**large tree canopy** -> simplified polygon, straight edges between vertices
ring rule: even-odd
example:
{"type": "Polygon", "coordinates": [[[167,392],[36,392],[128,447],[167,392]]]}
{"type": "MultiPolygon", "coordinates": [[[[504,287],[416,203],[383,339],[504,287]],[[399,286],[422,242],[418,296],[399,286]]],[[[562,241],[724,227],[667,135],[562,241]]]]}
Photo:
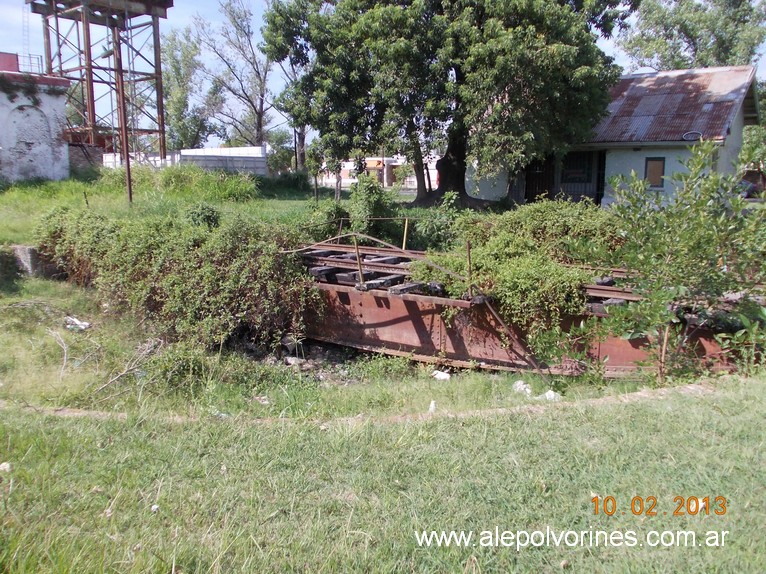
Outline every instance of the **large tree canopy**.
{"type": "Polygon", "coordinates": [[[192,32],[192,28],[188,27],[181,31],[173,30],[163,37],[161,49],[162,50],[165,120],[167,135],[168,149],[176,150],[202,147],[210,135],[216,133],[216,127],[210,119],[215,113],[216,94],[209,91],[205,96],[202,80],[203,65],[200,58],[201,50],[197,39],[192,32]]]}
{"type": "Polygon", "coordinates": [[[257,44],[253,13],[246,0],[220,0],[219,9],[225,23],[215,29],[199,15],[195,19],[199,42],[208,54],[208,59],[213,62],[213,67],[206,72],[215,92],[220,96],[216,110],[217,119],[227,128],[226,141],[235,145],[247,145],[260,146],[266,141],[271,105],[269,101],[268,80],[272,64],[262,53],[257,44]]]}
{"type": "Polygon", "coordinates": [[[270,55],[277,60],[293,59],[305,66],[306,73],[291,87],[293,100],[300,103],[303,119],[320,132],[324,148],[336,158],[350,157],[355,151],[370,152],[392,144],[414,160],[416,171],[423,152],[439,140],[446,141],[446,151],[437,165],[440,176],[439,194],[450,189],[465,192],[466,162],[474,162],[480,175],[521,168],[532,160],[561,150],[586,137],[608,104],[608,89],[619,71],[597,47],[589,27],[597,24],[593,13],[576,13],[569,4],[536,0],[334,0],[274,0],[268,14],[264,34],[270,55]]]}
{"type": "Polygon", "coordinates": [[[751,64],[756,60],[758,47],[766,40],[766,2],[762,0],[643,0],[639,10],[636,25],[626,29],[620,34],[618,44],[639,67],[648,67],[658,70],[684,69],[688,68],[751,64]]]}

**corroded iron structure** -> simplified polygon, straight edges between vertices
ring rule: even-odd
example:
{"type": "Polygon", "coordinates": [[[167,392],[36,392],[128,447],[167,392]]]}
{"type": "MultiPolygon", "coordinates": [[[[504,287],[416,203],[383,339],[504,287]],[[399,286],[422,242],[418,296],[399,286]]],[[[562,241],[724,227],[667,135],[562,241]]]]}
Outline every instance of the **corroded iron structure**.
{"type": "Polygon", "coordinates": [[[158,153],[163,160],[166,155],[159,20],[167,17],[167,10],[173,6],[173,0],[138,1],[126,0],[26,0],[32,12],[43,16],[45,74],[64,77],[72,81],[68,102],[69,108],[66,136],[70,143],[95,145],[110,151],[118,150],[128,171],[132,154],[137,157],[150,152],[158,153]]]}
{"type": "MultiPolygon", "coordinates": [[[[460,299],[446,297],[440,284],[415,282],[410,276],[410,262],[427,259],[424,252],[323,242],[300,250],[304,264],[316,281],[323,304],[307,316],[305,336],[310,339],[460,368],[478,368],[514,371],[531,370],[547,374],[579,375],[590,365],[601,369],[606,377],[624,376],[652,366],[655,361],[646,338],[628,339],[613,334],[586,343],[579,350],[585,359],[563,361],[555,366],[541,363],[527,344],[525,331],[516,325],[505,323],[489,298],[479,294],[460,299]]],[[[561,327],[565,332],[589,316],[605,317],[607,306],[641,300],[640,295],[615,285],[611,277],[626,277],[623,270],[609,270],[610,277],[583,287],[587,302],[585,315],[565,318],[561,327]]],[[[700,364],[714,370],[731,370],[726,358],[712,332],[704,328],[694,328],[686,343],[700,364]]],[[[604,270],[591,269],[595,276],[604,270]]]]}

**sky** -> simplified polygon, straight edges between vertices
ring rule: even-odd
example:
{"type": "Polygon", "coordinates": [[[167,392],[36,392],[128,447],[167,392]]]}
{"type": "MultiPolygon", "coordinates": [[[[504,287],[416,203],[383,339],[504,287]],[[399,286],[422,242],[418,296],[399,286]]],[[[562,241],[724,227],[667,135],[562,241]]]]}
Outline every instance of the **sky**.
{"type": "MultiPolygon", "coordinates": [[[[24,53],[43,55],[42,17],[31,13],[24,0],[0,0],[0,52],[24,53]],[[28,34],[24,33],[26,19],[28,34]],[[29,45],[25,47],[25,38],[29,45]],[[28,17],[23,16],[26,10],[28,17]]],[[[180,29],[192,24],[195,15],[199,15],[205,20],[214,25],[222,20],[217,10],[218,2],[197,0],[175,0],[175,7],[168,9],[168,18],[161,21],[161,32],[166,33],[174,28],[180,29]]],[[[613,42],[601,39],[598,43],[605,52],[615,57],[617,63],[628,71],[629,61],[625,54],[615,47],[613,42]]],[[[266,5],[265,0],[251,0],[250,4],[256,20],[261,21],[266,5]]],[[[757,72],[758,78],[766,80],[766,58],[764,58],[757,72]]],[[[273,90],[280,91],[283,82],[275,76],[273,90]]],[[[766,49],[765,45],[761,50],[762,55],[766,49]]]]}

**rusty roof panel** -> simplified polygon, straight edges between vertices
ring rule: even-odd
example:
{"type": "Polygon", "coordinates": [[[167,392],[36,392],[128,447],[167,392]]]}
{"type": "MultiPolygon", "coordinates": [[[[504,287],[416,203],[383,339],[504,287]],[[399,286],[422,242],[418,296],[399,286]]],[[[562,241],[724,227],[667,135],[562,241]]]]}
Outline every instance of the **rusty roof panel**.
{"type": "Polygon", "coordinates": [[[589,143],[629,143],[680,142],[689,141],[690,133],[699,132],[704,139],[725,140],[737,112],[742,106],[754,80],[755,70],[749,66],[674,71],[624,76],[610,91],[612,101],[608,108],[609,115],[601,121],[594,131],[589,143]]]}

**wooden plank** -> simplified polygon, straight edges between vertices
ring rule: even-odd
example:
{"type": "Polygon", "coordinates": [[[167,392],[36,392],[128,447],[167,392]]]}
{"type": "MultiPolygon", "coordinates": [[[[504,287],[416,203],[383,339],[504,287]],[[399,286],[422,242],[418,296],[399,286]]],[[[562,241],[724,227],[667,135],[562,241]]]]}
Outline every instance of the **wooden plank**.
{"type": "Polygon", "coordinates": [[[363,284],[357,282],[356,289],[363,291],[380,288],[386,288],[400,283],[404,281],[405,277],[404,275],[390,275],[378,278],[367,281],[363,284]]]}
{"type": "MultiPolygon", "coordinates": [[[[353,272],[349,272],[339,273],[336,276],[336,280],[341,283],[345,283],[355,285],[359,280],[359,274],[357,270],[353,272]]],[[[373,272],[364,272],[364,281],[367,281],[367,279],[372,279],[376,274],[373,272]]]]}
{"type": "Polygon", "coordinates": [[[310,274],[315,277],[323,277],[327,275],[333,274],[337,274],[341,270],[335,267],[327,266],[318,266],[309,268],[310,274]]]}
{"type": "Polygon", "coordinates": [[[426,287],[426,283],[416,282],[409,282],[411,283],[406,283],[389,288],[389,293],[393,295],[399,295],[415,291],[420,290],[426,287]]]}
{"type": "Polygon", "coordinates": [[[393,264],[397,264],[402,262],[402,257],[395,257],[389,256],[387,257],[377,257],[369,259],[364,260],[364,263],[376,263],[393,264]]]}
{"type": "Polygon", "coordinates": [[[337,254],[337,251],[325,250],[314,250],[308,251],[303,253],[303,255],[315,257],[324,257],[337,254]]]}

